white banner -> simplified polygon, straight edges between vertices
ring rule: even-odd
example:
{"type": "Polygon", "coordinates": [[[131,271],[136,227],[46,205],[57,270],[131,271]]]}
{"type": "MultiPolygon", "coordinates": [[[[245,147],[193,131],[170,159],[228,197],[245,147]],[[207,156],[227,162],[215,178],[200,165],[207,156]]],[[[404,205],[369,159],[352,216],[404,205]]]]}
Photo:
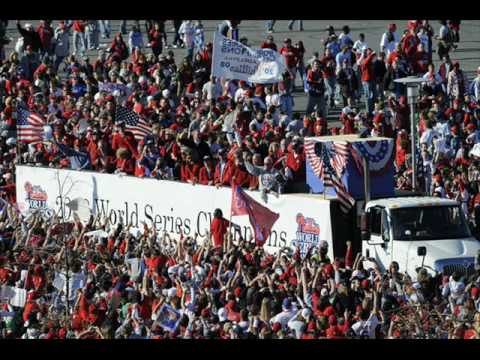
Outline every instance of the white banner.
{"type": "Polygon", "coordinates": [[[282,74],[286,69],[285,61],[282,55],[272,49],[250,48],[237,41],[228,38],[218,33],[214,33],[214,37],[212,69],[212,75],[222,78],[229,79],[235,79],[247,81],[254,83],[266,84],[267,83],[276,83],[282,80],[282,74]]]}
{"type": "MultiPolygon", "coordinates": [[[[112,224],[121,222],[126,225],[130,224],[134,227],[143,228],[142,222],[145,221],[149,227],[154,224],[159,234],[166,231],[172,234],[178,234],[182,232],[187,236],[193,236],[198,232],[200,240],[210,228],[214,210],[220,207],[225,218],[229,219],[231,202],[231,188],[217,188],[212,186],[194,185],[171,181],[165,181],[83,171],[65,170],[23,166],[16,166],[17,201],[20,211],[26,214],[32,207],[60,211],[63,206],[67,218],[73,219],[73,213],[65,204],[76,198],[84,198],[89,200],[93,213],[108,216],[112,224]],[[65,190],[62,201],[58,187],[59,180],[65,190]]],[[[285,194],[278,197],[269,195],[266,205],[261,198],[259,192],[246,191],[253,198],[280,215],[265,246],[266,252],[273,253],[283,247],[300,245],[303,253],[310,245],[316,245],[323,239],[329,243],[330,256],[333,256],[332,245],[332,232],[330,218],[330,202],[318,195],[300,194],[285,194]]],[[[247,216],[234,216],[232,221],[241,226],[242,236],[248,240],[253,233],[247,216]]]]}

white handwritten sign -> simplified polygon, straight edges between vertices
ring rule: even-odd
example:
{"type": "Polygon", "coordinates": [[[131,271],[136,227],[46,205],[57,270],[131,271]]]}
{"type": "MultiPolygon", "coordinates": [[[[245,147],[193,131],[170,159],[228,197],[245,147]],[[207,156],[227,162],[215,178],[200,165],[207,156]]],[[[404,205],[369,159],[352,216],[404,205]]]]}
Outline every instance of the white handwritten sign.
{"type": "Polygon", "coordinates": [[[276,83],[282,80],[282,74],[286,68],[284,58],[277,52],[271,49],[250,48],[237,41],[228,38],[218,33],[214,33],[214,40],[212,70],[213,76],[229,79],[245,80],[254,83],[266,84],[267,83],[276,83]]]}

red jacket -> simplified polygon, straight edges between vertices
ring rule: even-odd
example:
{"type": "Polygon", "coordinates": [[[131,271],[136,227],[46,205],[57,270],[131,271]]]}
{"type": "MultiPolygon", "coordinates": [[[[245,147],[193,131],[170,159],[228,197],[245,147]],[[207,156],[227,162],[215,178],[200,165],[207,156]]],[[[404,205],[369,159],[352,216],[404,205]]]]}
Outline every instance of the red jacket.
{"type": "Polygon", "coordinates": [[[214,180],[215,185],[228,186],[231,182],[231,169],[233,165],[232,161],[227,161],[224,166],[223,171],[222,173],[221,170],[221,164],[217,162],[216,168],[215,166],[214,180]]]}
{"type": "Polygon", "coordinates": [[[232,177],[231,178],[231,185],[238,185],[242,187],[248,187],[250,182],[250,175],[247,170],[243,167],[242,168],[237,166],[233,165],[231,172],[232,177]]]}
{"type": "Polygon", "coordinates": [[[214,181],[215,169],[214,170],[213,166],[207,169],[207,167],[206,166],[202,166],[199,171],[199,178],[198,182],[203,185],[209,185],[209,183],[211,180],[213,184],[214,181]]]}
{"type": "Polygon", "coordinates": [[[271,49],[275,51],[277,51],[277,47],[275,43],[270,43],[264,42],[261,44],[261,48],[264,49],[271,49]]]}
{"type": "Polygon", "coordinates": [[[417,36],[413,34],[409,33],[405,37],[402,42],[402,49],[404,53],[405,53],[407,57],[412,58],[415,56],[419,42],[419,40],[417,36]]]}
{"type": "Polygon", "coordinates": [[[287,167],[291,169],[293,173],[293,181],[305,181],[306,170],[305,169],[305,157],[304,153],[300,154],[298,154],[295,158],[295,156],[294,152],[289,152],[287,156],[287,158],[286,163],[287,167]]]}
{"type": "Polygon", "coordinates": [[[120,148],[127,148],[134,157],[138,157],[138,153],[136,145],[136,141],[133,134],[129,131],[125,131],[125,135],[123,136],[119,133],[115,133],[113,136],[112,140],[112,144],[111,146],[114,151],[116,151],[120,148]]]}
{"type": "Polygon", "coordinates": [[[287,48],[288,47],[283,47],[279,50],[280,54],[284,56],[286,65],[289,68],[295,67],[300,59],[300,57],[297,49],[292,46],[293,47],[287,48]]]}
{"type": "Polygon", "coordinates": [[[81,20],[75,20],[73,23],[73,30],[77,32],[84,32],[85,30],[85,22],[81,20]]]}
{"type": "Polygon", "coordinates": [[[37,28],[37,32],[39,35],[42,46],[44,50],[50,49],[51,45],[51,41],[54,35],[53,27],[49,26],[41,25],[37,28]]]}
{"type": "Polygon", "coordinates": [[[0,187],[0,191],[4,191],[6,194],[7,200],[12,204],[16,204],[16,185],[13,183],[9,184],[7,184],[3,186],[0,187]]]}
{"type": "Polygon", "coordinates": [[[212,238],[213,243],[215,248],[218,248],[222,246],[224,240],[224,236],[226,233],[230,224],[231,223],[227,220],[223,218],[219,219],[220,218],[214,218],[211,224],[210,231],[212,238]]]}
{"type": "Polygon", "coordinates": [[[360,67],[361,71],[361,80],[364,81],[370,81],[374,80],[375,75],[374,74],[373,64],[372,62],[373,58],[376,54],[372,53],[366,57],[361,63],[360,67]]]}
{"type": "Polygon", "coordinates": [[[198,176],[199,174],[200,166],[196,164],[183,164],[181,167],[181,181],[187,182],[190,181],[198,182],[198,176]]]}
{"type": "Polygon", "coordinates": [[[344,127],[343,134],[354,134],[356,133],[355,126],[355,122],[353,118],[342,113],[340,120],[342,121],[344,127]]]}
{"type": "Polygon", "coordinates": [[[134,173],[134,167],[135,169],[134,161],[132,158],[128,159],[120,159],[120,158],[116,160],[116,168],[129,175],[133,175],[134,173]]]}

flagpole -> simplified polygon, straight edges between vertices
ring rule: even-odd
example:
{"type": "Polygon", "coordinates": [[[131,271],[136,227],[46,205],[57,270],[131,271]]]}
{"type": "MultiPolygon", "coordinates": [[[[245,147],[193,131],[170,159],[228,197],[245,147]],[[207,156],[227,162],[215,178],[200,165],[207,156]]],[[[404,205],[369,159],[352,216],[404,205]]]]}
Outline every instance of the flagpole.
{"type": "MultiPolygon", "coordinates": [[[[231,237],[232,219],[233,214],[232,210],[233,200],[233,193],[235,190],[235,188],[233,184],[232,187],[232,192],[231,201],[230,212],[229,221],[228,236],[231,237]]],[[[229,241],[228,237],[227,240],[227,246],[229,242],[229,241]]],[[[229,250],[227,247],[227,251],[229,250]]]]}

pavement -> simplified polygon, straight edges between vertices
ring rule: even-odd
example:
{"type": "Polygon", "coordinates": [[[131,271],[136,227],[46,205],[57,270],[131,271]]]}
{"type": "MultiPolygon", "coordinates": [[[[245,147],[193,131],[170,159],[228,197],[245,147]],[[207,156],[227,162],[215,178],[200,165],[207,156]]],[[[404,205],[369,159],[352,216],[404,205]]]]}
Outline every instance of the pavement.
{"type": "MultiPolygon", "coordinates": [[[[342,26],[346,25],[350,27],[352,40],[357,41],[359,33],[365,33],[366,41],[371,48],[378,52],[381,37],[389,23],[396,23],[398,28],[398,34],[406,28],[407,20],[303,20],[303,31],[298,31],[298,22],[294,24],[293,31],[288,30],[288,20],[278,20],[275,25],[273,35],[277,46],[282,46],[284,38],[289,37],[294,42],[302,40],[306,49],[305,60],[310,59],[315,51],[322,53],[323,49],[322,39],[327,35],[326,29],[330,24],[334,27],[337,34],[341,33],[342,26]]],[[[450,53],[452,60],[458,60],[469,78],[473,78],[476,70],[480,63],[480,39],[478,35],[480,31],[480,20],[465,20],[461,22],[460,42],[456,51],[450,53]]],[[[239,27],[240,37],[247,37],[251,46],[259,46],[264,40],[267,35],[266,30],[266,20],[243,20],[239,27]]],[[[301,83],[297,75],[297,84],[298,91],[294,93],[295,103],[295,111],[303,112],[306,108],[307,96],[300,89],[301,83]]],[[[204,26],[206,41],[211,41],[215,30],[221,20],[202,20],[204,26]]],[[[7,52],[12,50],[19,34],[16,28],[15,20],[10,20],[6,35],[16,39],[7,46],[7,52]]],[[[339,107],[330,110],[329,121],[332,126],[337,126],[339,107]]],[[[167,39],[169,43],[173,40],[173,21],[166,21],[167,39]]],[[[172,49],[176,58],[178,62],[186,53],[186,49],[172,49]]],[[[111,20],[112,35],[120,29],[120,20],[111,20]]],[[[438,21],[430,20],[437,35],[440,28],[438,21]]],[[[105,47],[109,45],[112,39],[100,39],[101,46],[105,47]]],[[[93,59],[97,57],[98,51],[88,51],[87,55],[93,59]]],[[[29,22],[35,26],[40,22],[36,20],[22,20],[22,24],[29,22]]],[[[130,20],[126,23],[129,31],[134,22],[130,20]]],[[[434,55],[434,62],[438,65],[438,56],[434,55]]],[[[145,29],[141,20],[141,31],[145,29]]],[[[54,28],[59,21],[53,21],[54,28]]],[[[437,45],[434,41],[434,51],[437,45]]],[[[146,37],[144,33],[144,42],[146,37]]]]}

